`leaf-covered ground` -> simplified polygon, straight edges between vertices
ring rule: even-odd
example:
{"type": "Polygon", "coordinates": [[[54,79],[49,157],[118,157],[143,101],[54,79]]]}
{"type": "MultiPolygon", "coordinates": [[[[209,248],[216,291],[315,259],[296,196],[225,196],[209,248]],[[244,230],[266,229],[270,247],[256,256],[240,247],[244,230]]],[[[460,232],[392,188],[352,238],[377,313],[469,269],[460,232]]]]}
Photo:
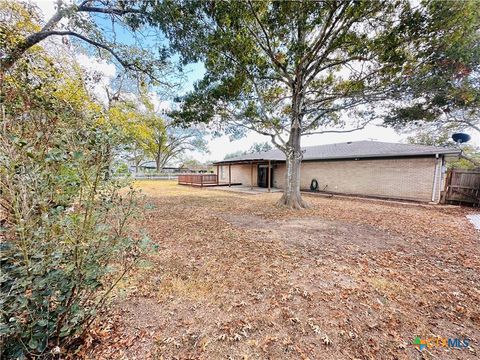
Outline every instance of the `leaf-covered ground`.
{"type": "Polygon", "coordinates": [[[281,193],[254,195],[179,186],[172,182],[143,181],[136,184],[147,195],[145,214],[139,225],[159,248],[141,263],[141,267],[122,284],[113,309],[97,336],[100,341],[91,356],[95,358],[164,359],[473,359],[480,357],[480,236],[464,217],[474,209],[455,207],[408,205],[390,202],[305,195],[312,208],[304,211],[290,211],[274,206],[281,193]],[[470,348],[459,350],[434,347],[420,352],[411,343],[417,337],[470,338],[470,348]]]}

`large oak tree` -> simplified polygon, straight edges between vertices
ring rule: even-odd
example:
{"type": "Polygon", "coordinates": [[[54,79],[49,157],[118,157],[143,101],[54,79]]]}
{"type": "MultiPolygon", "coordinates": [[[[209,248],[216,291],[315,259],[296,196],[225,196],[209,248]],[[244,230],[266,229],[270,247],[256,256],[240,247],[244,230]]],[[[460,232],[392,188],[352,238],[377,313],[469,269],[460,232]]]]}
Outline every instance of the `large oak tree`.
{"type": "Polygon", "coordinates": [[[179,1],[165,1],[156,7],[158,18],[154,12],[151,19],[162,25],[174,48],[181,52],[184,61],[203,61],[207,70],[204,78],[196,84],[195,90],[183,99],[183,109],[175,114],[181,122],[217,122],[223,128],[236,134],[251,130],[270,137],[275,145],[285,153],[287,166],[285,188],[280,203],[293,208],[302,208],[306,206],[300,195],[300,165],[302,160],[301,137],[309,134],[350,131],[363,128],[379,113],[373,108],[393,96],[404,79],[405,72],[415,72],[416,57],[415,48],[410,45],[418,23],[414,15],[427,9],[421,5],[416,11],[408,1],[236,1],[183,0],[179,1]]]}

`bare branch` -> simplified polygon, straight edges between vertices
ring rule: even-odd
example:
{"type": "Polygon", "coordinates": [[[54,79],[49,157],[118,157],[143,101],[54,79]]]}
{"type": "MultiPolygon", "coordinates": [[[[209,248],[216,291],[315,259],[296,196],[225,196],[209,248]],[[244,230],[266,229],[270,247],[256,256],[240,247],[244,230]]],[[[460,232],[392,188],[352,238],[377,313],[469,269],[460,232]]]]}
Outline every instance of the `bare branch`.
{"type": "Polygon", "coordinates": [[[258,44],[271,60],[276,67],[281,70],[283,74],[291,85],[293,80],[287,69],[285,65],[281,64],[276,57],[271,45],[270,40],[270,36],[263,25],[262,21],[258,17],[257,13],[256,13],[250,0],[248,2],[251,11],[254,16],[257,23],[261,29],[265,37],[266,45],[261,42],[256,33],[252,30],[250,28],[247,24],[243,24],[251,34],[256,40],[258,44]]]}
{"type": "Polygon", "coordinates": [[[303,133],[302,136],[305,136],[317,134],[337,133],[349,133],[361,130],[365,128],[368,124],[370,124],[373,119],[369,119],[360,126],[350,129],[327,130],[312,131],[312,132],[303,133]]]}
{"type": "Polygon", "coordinates": [[[76,8],[80,12],[99,13],[117,15],[122,16],[128,14],[140,14],[143,12],[139,9],[135,9],[131,8],[130,9],[108,8],[102,8],[83,5],[81,5],[76,8]]]}
{"type": "MultiPolygon", "coordinates": [[[[311,51],[307,52],[300,62],[301,67],[305,62],[309,62],[317,57],[319,51],[324,44],[324,39],[328,38],[329,34],[335,26],[337,21],[342,16],[337,16],[333,24],[330,28],[326,34],[327,29],[331,23],[333,16],[339,7],[335,7],[329,14],[316,39],[312,43],[311,51]]],[[[347,6],[344,6],[341,12],[341,14],[344,12],[347,6]]],[[[348,5],[345,2],[344,5],[348,5]]]]}
{"type": "Polygon", "coordinates": [[[98,48],[104,49],[112,55],[113,55],[116,60],[124,67],[128,69],[132,68],[134,64],[128,63],[125,61],[110,47],[94,40],[90,39],[85,36],[75,32],[67,30],[63,31],[51,30],[53,31],[46,32],[46,37],[53,35],[66,36],[71,36],[76,37],[98,48]]]}

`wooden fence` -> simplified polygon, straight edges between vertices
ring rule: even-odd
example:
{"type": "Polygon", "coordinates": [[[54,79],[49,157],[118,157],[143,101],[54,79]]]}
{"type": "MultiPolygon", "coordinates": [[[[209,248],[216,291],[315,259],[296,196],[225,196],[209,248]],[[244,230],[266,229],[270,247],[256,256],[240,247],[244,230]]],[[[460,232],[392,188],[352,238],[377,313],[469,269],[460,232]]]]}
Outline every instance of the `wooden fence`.
{"type": "Polygon", "coordinates": [[[454,169],[448,171],[446,176],[444,196],[443,197],[445,203],[468,204],[474,206],[480,206],[480,170],[470,170],[454,169]]]}
{"type": "Polygon", "coordinates": [[[216,174],[181,174],[183,175],[178,175],[178,184],[183,185],[188,185],[204,187],[205,186],[213,186],[218,185],[218,178],[216,174]]]}

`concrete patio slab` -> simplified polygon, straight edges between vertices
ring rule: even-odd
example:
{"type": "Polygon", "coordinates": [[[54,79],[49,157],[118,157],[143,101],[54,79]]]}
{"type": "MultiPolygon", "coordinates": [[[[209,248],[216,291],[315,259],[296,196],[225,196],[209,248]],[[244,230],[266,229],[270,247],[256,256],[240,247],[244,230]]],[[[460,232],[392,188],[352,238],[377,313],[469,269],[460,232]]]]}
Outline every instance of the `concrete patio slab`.
{"type": "Polygon", "coordinates": [[[477,230],[480,230],[480,214],[470,214],[472,215],[467,215],[467,217],[477,230]]]}
{"type": "MultiPolygon", "coordinates": [[[[212,190],[217,190],[235,192],[247,194],[257,195],[258,194],[268,193],[268,189],[267,188],[255,187],[252,188],[248,186],[212,186],[207,189],[212,190]]],[[[275,193],[282,192],[282,190],[280,189],[275,188],[271,188],[271,193],[275,193]]]]}

